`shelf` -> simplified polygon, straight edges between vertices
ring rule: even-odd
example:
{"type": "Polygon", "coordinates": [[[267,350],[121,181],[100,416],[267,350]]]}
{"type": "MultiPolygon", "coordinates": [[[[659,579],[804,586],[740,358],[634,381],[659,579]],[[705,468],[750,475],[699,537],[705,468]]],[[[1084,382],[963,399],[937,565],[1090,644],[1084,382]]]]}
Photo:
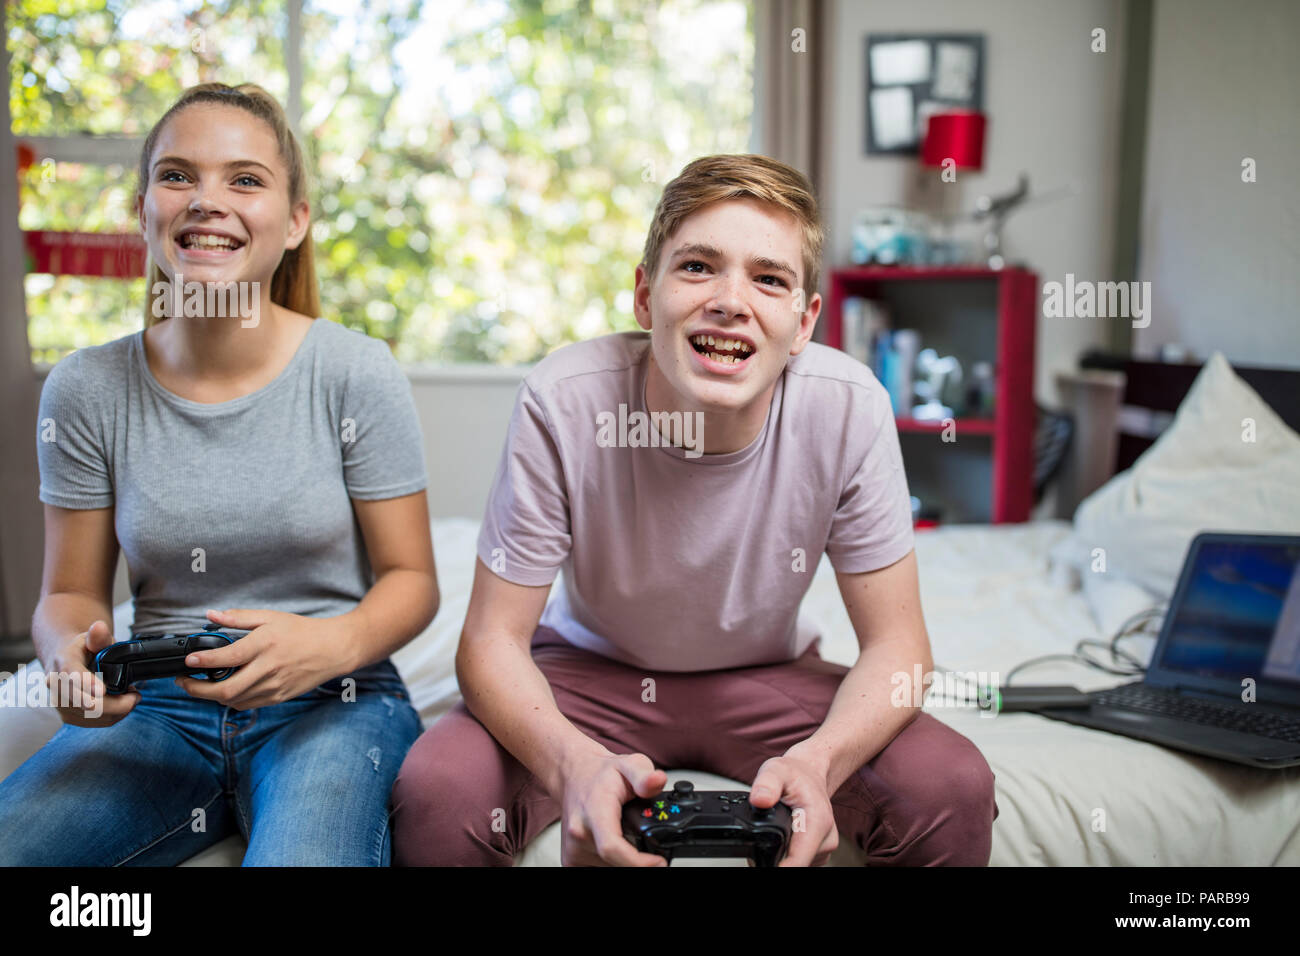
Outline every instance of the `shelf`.
{"type": "Polygon", "coordinates": [[[939,443],[946,427],[942,421],[918,421],[907,415],[895,417],[910,488],[923,504],[940,512],[941,523],[1015,522],[1028,520],[1033,503],[1034,369],[1038,287],[1038,275],[1022,265],[993,270],[980,265],[946,266],[895,266],[867,265],[831,270],[823,341],[834,349],[843,346],[843,303],[850,296],[873,300],[889,311],[892,327],[915,329],[923,346],[958,358],[965,368],[982,361],[992,365],[994,385],[993,416],[970,415],[953,419],[955,443],[939,443]]]}
{"type": "MultiPolygon", "coordinates": [[[[995,431],[995,420],[983,418],[957,418],[952,421],[959,434],[963,433],[969,435],[993,435],[995,431]]],[[[899,432],[916,432],[921,433],[942,431],[945,426],[944,421],[924,421],[906,417],[895,417],[896,425],[899,432]]]]}
{"type": "Polygon", "coordinates": [[[903,280],[984,279],[994,279],[1005,276],[1027,275],[1029,270],[1013,266],[998,270],[976,265],[942,266],[901,266],[863,265],[834,270],[837,277],[844,282],[884,280],[894,281],[903,280]]]}

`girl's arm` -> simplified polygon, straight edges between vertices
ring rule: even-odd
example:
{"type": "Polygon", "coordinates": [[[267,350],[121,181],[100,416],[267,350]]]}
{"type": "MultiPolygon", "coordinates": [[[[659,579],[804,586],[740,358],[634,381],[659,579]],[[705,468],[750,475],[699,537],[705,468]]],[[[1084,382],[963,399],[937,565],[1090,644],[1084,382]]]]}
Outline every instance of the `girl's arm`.
{"type": "Polygon", "coordinates": [[[381,501],[352,500],[376,581],[354,609],[337,617],[318,619],[264,609],[209,610],[208,619],[227,627],[251,632],[229,647],[188,656],[187,663],[195,667],[240,667],[239,671],[226,680],[212,683],[195,678],[178,678],[178,682],[191,696],[218,701],[240,710],[276,703],[297,697],[324,682],[384,659],[422,631],[435,616],[440,600],[435,569],[425,491],[381,501]]]}
{"type": "Polygon", "coordinates": [[[33,642],[46,673],[53,701],[65,723],[83,726],[106,726],[114,723],[131,710],[140,697],[136,692],[115,696],[104,695],[102,684],[89,670],[95,652],[112,643],[112,586],[119,549],[114,528],[114,508],[79,510],[45,505],[45,545],[41,596],[33,616],[32,629],[33,642]]]}
{"type": "Polygon", "coordinates": [[[424,630],[436,615],[441,601],[431,540],[426,494],[423,490],[414,494],[378,501],[353,501],[376,582],[354,610],[335,620],[346,623],[348,638],[344,643],[345,673],[385,659],[424,630]]]}

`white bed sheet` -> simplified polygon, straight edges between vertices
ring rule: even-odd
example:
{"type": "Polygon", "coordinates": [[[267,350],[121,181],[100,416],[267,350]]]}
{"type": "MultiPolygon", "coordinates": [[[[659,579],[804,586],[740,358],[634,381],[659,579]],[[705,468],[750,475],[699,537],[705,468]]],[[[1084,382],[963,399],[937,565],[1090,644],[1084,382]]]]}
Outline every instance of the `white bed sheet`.
{"type": "MultiPolygon", "coordinates": [[[[945,706],[931,698],[927,710],[977,744],[995,772],[999,816],[994,825],[991,865],[1298,865],[1300,858],[1300,769],[1264,771],[1178,752],[1131,739],[1019,713],[985,716],[977,708],[945,706]]],[[[916,536],[923,606],[936,664],[956,671],[1005,675],[1016,663],[1045,653],[1068,653],[1080,637],[1101,637],[1081,592],[1050,574],[1046,555],[1070,531],[1068,522],[1049,521],[1003,526],[948,526],[916,536]]],[[[459,699],[452,665],[473,575],[477,521],[450,518],[432,523],[443,601],[435,622],[393,658],[427,727],[459,699]]],[[[848,665],[855,659],[856,643],[828,562],[821,562],[803,606],[804,617],[822,630],[821,656],[848,665]]],[[[0,712],[0,777],[8,773],[57,729],[57,715],[19,708],[0,712]]],[[[1039,664],[1017,676],[1016,683],[1070,683],[1089,690],[1127,681],[1073,664],[1039,664]]],[[[559,826],[552,826],[527,848],[517,865],[558,865],[559,826]]],[[[242,856],[242,842],[232,837],[188,862],[193,865],[232,865],[242,856]]],[[[701,787],[747,785],[689,768],[669,768],[670,778],[687,775],[701,787]]],[[[856,849],[842,845],[832,864],[860,863],[856,849]]],[[[116,608],[117,633],[124,633],[130,606],[116,608]]],[[[1149,656],[1153,641],[1140,638],[1127,648],[1149,656]]],[[[734,861],[692,861],[704,865],[734,861]]]]}

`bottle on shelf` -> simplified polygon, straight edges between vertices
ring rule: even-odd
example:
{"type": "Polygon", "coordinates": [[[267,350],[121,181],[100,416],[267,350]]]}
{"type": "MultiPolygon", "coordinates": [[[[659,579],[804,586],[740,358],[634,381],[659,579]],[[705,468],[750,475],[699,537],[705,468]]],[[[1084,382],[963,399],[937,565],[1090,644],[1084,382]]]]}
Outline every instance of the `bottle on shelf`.
{"type": "Polygon", "coordinates": [[[976,418],[992,418],[994,414],[994,381],[992,364],[986,361],[973,364],[971,378],[966,395],[966,416],[976,418]]]}

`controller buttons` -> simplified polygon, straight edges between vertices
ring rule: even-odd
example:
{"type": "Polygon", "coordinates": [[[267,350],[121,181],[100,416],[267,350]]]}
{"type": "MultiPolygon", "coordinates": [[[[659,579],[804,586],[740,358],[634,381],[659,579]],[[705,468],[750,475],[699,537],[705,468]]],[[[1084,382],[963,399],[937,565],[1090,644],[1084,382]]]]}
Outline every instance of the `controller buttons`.
{"type": "Polygon", "coordinates": [[[681,811],[679,806],[674,805],[670,808],[670,812],[674,814],[680,814],[681,811]]]}
{"type": "Polygon", "coordinates": [[[667,813],[661,810],[656,819],[663,821],[669,819],[669,817],[667,813]]]}
{"type": "Polygon", "coordinates": [[[641,815],[644,817],[653,817],[654,814],[652,809],[646,808],[641,815]]]}

